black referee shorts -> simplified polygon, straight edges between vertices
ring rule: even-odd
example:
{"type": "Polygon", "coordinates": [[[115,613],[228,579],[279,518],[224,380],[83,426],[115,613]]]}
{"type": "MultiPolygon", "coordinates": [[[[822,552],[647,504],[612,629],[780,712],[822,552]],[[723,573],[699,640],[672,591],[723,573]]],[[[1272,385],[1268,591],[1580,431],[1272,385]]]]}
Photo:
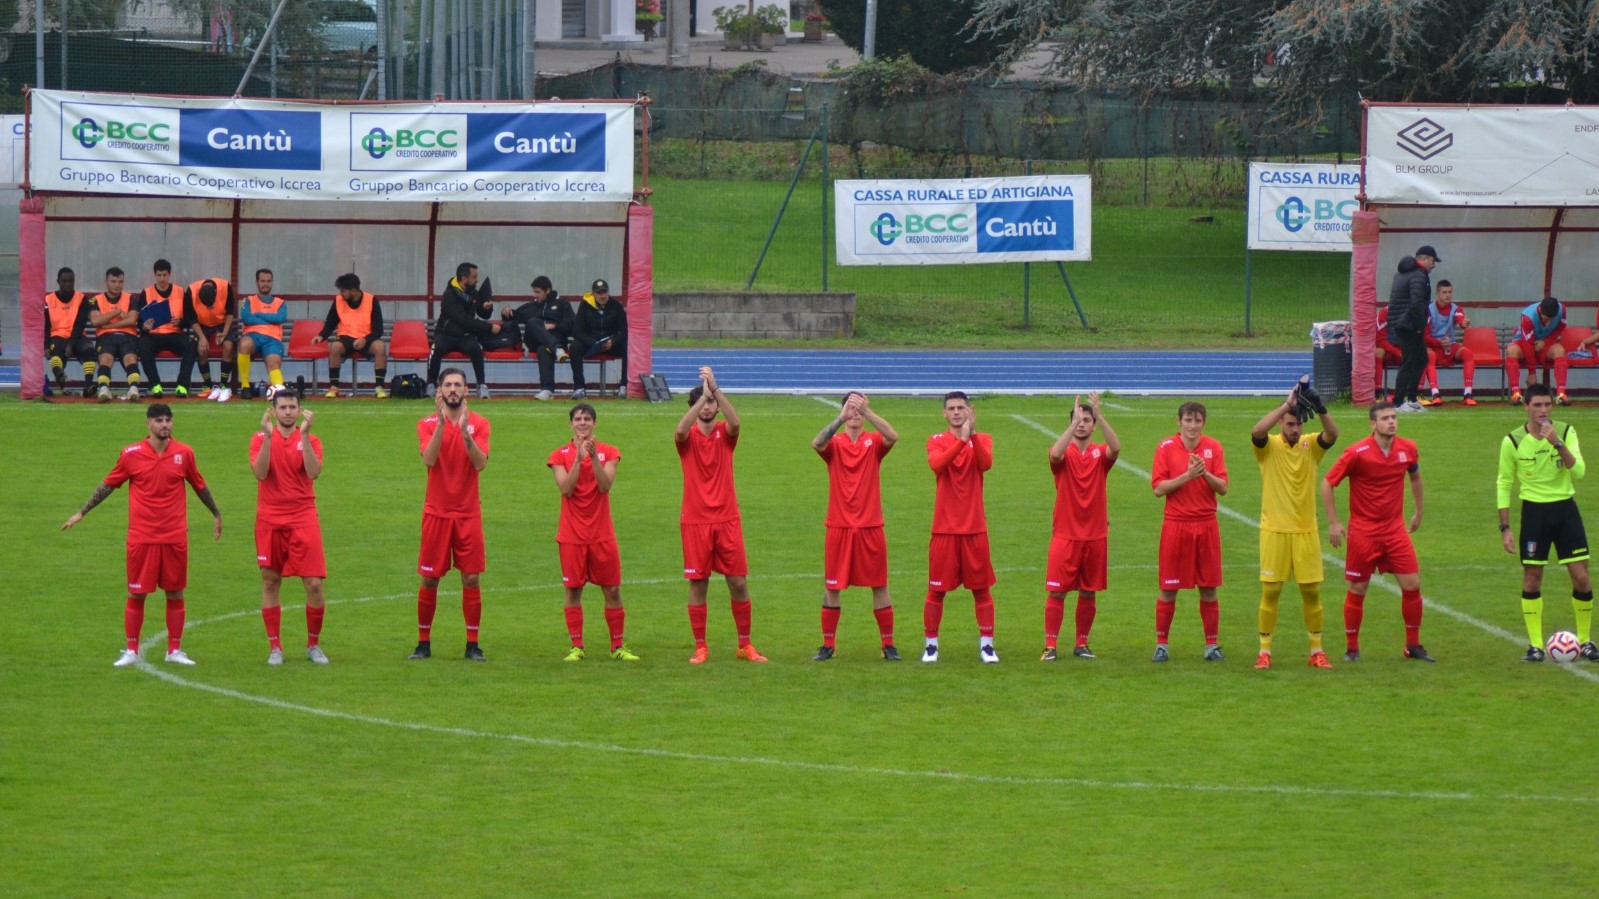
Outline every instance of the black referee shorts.
{"type": "Polygon", "coordinates": [[[1552,546],[1558,564],[1586,561],[1589,557],[1589,550],[1582,518],[1574,497],[1554,502],[1523,502],[1520,523],[1520,557],[1523,565],[1547,565],[1552,546]]]}

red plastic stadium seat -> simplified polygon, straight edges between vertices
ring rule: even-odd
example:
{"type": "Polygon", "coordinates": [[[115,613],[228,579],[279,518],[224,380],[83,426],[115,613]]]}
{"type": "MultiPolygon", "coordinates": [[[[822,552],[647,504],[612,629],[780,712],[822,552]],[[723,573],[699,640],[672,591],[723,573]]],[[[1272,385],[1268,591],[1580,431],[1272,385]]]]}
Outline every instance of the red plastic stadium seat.
{"type": "Polygon", "coordinates": [[[407,361],[424,361],[429,357],[430,347],[426,323],[414,320],[398,321],[393,324],[389,345],[389,357],[394,360],[407,361]]]}
{"type": "Polygon", "coordinates": [[[311,368],[310,384],[314,387],[319,382],[317,374],[317,362],[328,358],[329,352],[327,344],[313,342],[323,328],[323,322],[315,320],[298,320],[293,322],[290,333],[289,343],[286,352],[289,359],[309,363],[311,368]]]}
{"type": "MultiPolygon", "coordinates": [[[[1599,359],[1590,354],[1587,358],[1570,358],[1570,354],[1578,350],[1584,340],[1590,337],[1593,333],[1593,329],[1582,327],[1567,326],[1561,333],[1561,343],[1568,355],[1568,365],[1576,367],[1590,367],[1599,364],[1599,359]]],[[[1589,353],[1594,352],[1590,347],[1589,353]]]]}
{"type": "Polygon", "coordinates": [[[1474,355],[1476,367],[1480,370],[1485,367],[1498,368],[1501,376],[1500,396],[1505,395],[1505,377],[1503,357],[1495,329],[1488,326],[1473,326],[1465,329],[1462,342],[1467,348],[1471,349],[1474,355]]]}

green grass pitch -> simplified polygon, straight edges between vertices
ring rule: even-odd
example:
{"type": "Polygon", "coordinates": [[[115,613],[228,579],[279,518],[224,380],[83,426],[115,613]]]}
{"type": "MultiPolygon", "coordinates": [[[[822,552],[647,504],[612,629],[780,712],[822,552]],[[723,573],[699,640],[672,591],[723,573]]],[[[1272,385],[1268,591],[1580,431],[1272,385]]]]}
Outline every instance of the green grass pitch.
{"type": "MultiPolygon", "coordinates": [[[[416,539],[423,480],[413,429],[424,402],[315,401],[327,469],[317,486],[330,566],[326,669],[303,662],[299,584],[285,584],[287,665],[268,669],[252,543],[254,487],[244,458],[259,404],[181,404],[174,433],[194,447],[226,518],[222,542],[211,543],[206,512],[191,500],[190,669],[110,667],[120,645],[125,497],[120,491],[71,533],[56,530],[143,429],[141,407],[0,403],[2,545],[0,895],[528,895],[980,895],[1505,895],[1534,884],[1592,896],[1592,722],[1599,705],[1599,667],[1521,664],[1518,567],[1499,547],[1492,501],[1497,441],[1519,412],[1496,404],[1403,417],[1400,432],[1419,441],[1428,497],[1418,544],[1429,607],[1422,634],[1438,665],[1402,661],[1398,596],[1373,585],[1359,665],[1341,664],[1341,577],[1329,563],[1327,630],[1335,671],[1307,669],[1296,593],[1284,595],[1275,671],[1254,671],[1258,478],[1246,432],[1272,400],[1213,400],[1208,431],[1227,447],[1232,484],[1222,525],[1227,581],[1221,591],[1223,664],[1203,664],[1195,595],[1182,594],[1169,665],[1150,665],[1159,507],[1145,477],[1124,469],[1111,474],[1111,578],[1094,631],[1099,660],[1041,664],[1044,562],[1052,497],[1045,450],[1069,409],[1062,399],[979,398],[978,423],[997,445],[986,494],[996,568],[998,667],[980,666],[968,596],[950,596],[938,666],[917,663],[932,485],[921,444],[943,425],[937,400],[881,398],[873,403],[904,435],[883,473],[901,664],[880,662],[867,591],[846,592],[837,660],[816,664],[825,470],[807,444],[832,413],[813,397],[736,397],[746,425],[736,459],[754,595],[754,638],[771,665],[737,663],[724,586],[712,583],[711,664],[692,668],[676,523],[681,479],[669,436],[682,404],[601,403],[598,434],[624,453],[615,494],[630,642],[644,661],[562,663],[566,645],[553,536],[558,493],[542,460],[567,437],[565,405],[506,400],[474,405],[495,424],[492,460],[483,480],[488,547],[482,665],[462,663],[458,580],[444,581],[431,662],[413,664],[416,539]]],[[[1128,465],[1147,470],[1155,442],[1173,432],[1176,400],[1109,399],[1128,465]]],[[[1566,577],[1550,575],[1545,629],[1571,628],[1566,577]]],[[[1363,411],[1341,408],[1342,447],[1369,431],[1363,411]]],[[[589,590],[588,642],[604,644],[598,595],[589,590]]],[[[1578,487],[1591,526],[1599,525],[1593,478],[1578,487]]],[[[1599,447],[1591,410],[1563,412],[1599,447]]],[[[146,641],[163,628],[158,599],[146,616],[146,641]]]]}

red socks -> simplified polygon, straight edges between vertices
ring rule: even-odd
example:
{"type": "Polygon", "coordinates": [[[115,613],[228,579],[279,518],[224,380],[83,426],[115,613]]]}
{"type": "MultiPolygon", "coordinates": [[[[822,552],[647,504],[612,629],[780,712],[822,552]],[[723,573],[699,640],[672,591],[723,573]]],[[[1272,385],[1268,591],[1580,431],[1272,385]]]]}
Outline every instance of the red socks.
{"type": "Polygon", "coordinates": [[[307,635],[307,646],[310,647],[318,645],[325,613],[325,607],[314,607],[306,605],[307,635]]]}
{"type": "Polygon", "coordinates": [[[1096,612],[1096,599],[1079,593],[1075,610],[1076,646],[1086,646],[1096,612]]]}
{"type": "Polygon", "coordinates": [[[282,649],[280,634],[282,608],[279,606],[263,607],[261,613],[270,647],[278,650],[282,649]]]}
{"type": "Polygon", "coordinates": [[[707,606],[690,604],[688,608],[688,614],[696,647],[704,647],[706,643],[707,606]]]}
{"type": "Polygon", "coordinates": [[[973,591],[975,603],[975,615],[979,630],[979,637],[993,638],[994,633],[994,622],[995,618],[993,597],[987,588],[973,591]]]}
{"type": "Polygon", "coordinates": [[[185,621],[185,601],[181,599],[167,599],[166,604],[166,620],[168,635],[168,652],[174,652],[181,648],[182,633],[185,621]]]}
{"type": "Polygon", "coordinates": [[[894,643],[894,611],[892,605],[878,609],[874,609],[874,615],[880,632],[881,644],[886,647],[894,643]]]}
{"type": "Polygon", "coordinates": [[[1045,648],[1053,648],[1057,646],[1059,632],[1063,623],[1065,614],[1064,599],[1051,596],[1046,596],[1045,621],[1045,648]]]}
{"type": "Polygon", "coordinates": [[[468,643],[476,643],[478,639],[482,605],[480,587],[462,587],[463,605],[463,615],[465,623],[466,639],[468,643]]]}
{"type": "Polygon", "coordinates": [[[1170,627],[1175,614],[1176,602],[1157,599],[1156,606],[1156,640],[1158,644],[1164,644],[1168,642],[1170,627]]]}
{"type": "Polygon", "coordinates": [[[145,607],[145,601],[143,597],[128,596],[126,603],[124,619],[126,643],[126,649],[137,652],[139,648],[139,638],[143,622],[145,607]]]}
{"type": "Polygon", "coordinates": [[[621,647],[625,641],[625,608],[617,608],[605,608],[604,615],[608,628],[610,640],[610,646],[613,651],[621,647]]]}
{"type": "Polygon", "coordinates": [[[927,639],[934,640],[938,638],[943,612],[944,593],[936,592],[929,590],[924,603],[924,632],[927,639]]]}
{"type": "Polygon", "coordinates": [[[1363,614],[1363,596],[1358,595],[1351,591],[1346,593],[1344,608],[1344,619],[1346,631],[1346,647],[1349,652],[1359,652],[1359,635],[1363,614]]]}
{"type": "Polygon", "coordinates": [[[841,614],[841,607],[828,607],[824,605],[821,610],[821,625],[823,645],[829,647],[834,647],[837,627],[841,614]]]}
{"type": "Polygon", "coordinates": [[[1200,600],[1199,607],[1206,646],[1216,646],[1219,638],[1219,601],[1206,601],[1200,600]]]}
{"type": "Polygon", "coordinates": [[[736,629],[738,646],[742,648],[750,644],[751,622],[751,601],[746,600],[742,602],[730,601],[730,606],[736,629]]]}
{"type": "MultiPolygon", "coordinates": [[[[1555,359],[1553,364],[1555,385],[1557,393],[1565,393],[1567,382],[1568,360],[1564,355],[1555,359]]],[[[1414,641],[1410,644],[1414,646],[1414,641]]]]}
{"type": "Polygon", "coordinates": [[[435,614],[437,602],[437,588],[420,587],[418,592],[417,611],[419,642],[430,642],[431,627],[435,614]]]}
{"type": "Polygon", "coordinates": [[[563,609],[567,628],[572,646],[579,648],[584,646],[583,636],[584,616],[583,608],[579,606],[568,606],[563,609]]]}
{"type": "Polygon", "coordinates": [[[1423,602],[1421,593],[1419,589],[1401,591],[1401,609],[1404,622],[1407,648],[1419,644],[1419,630],[1423,614],[1423,602]]]}

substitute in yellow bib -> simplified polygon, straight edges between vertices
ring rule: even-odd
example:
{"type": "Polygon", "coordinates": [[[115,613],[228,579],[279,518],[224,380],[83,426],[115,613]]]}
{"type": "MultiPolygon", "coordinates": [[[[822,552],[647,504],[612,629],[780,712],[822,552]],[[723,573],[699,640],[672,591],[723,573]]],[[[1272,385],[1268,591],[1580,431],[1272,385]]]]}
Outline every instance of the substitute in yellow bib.
{"type": "Polygon", "coordinates": [[[1261,470],[1262,486],[1259,536],[1262,594],[1259,609],[1260,650],[1255,668],[1269,670],[1280,597],[1287,580],[1292,576],[1299,586],[1310,649],[1309,664],[1316,668],[1331,668],[1322,645],[1324,612],[1319,590],[1324,577],[1315,499],[1318,465],[1339,434],[1335,421],[1306,379],[1301,381],[1285,400],[1256,423],[1250,432],[1254,453],[1261,470]],[[1322,432],[1306,435],[1303,424],[1313,414],[1320,418],[1322,432]],[[1272,436],[1270,428],[1280,424],[1280,432],[1272,436]]]}

